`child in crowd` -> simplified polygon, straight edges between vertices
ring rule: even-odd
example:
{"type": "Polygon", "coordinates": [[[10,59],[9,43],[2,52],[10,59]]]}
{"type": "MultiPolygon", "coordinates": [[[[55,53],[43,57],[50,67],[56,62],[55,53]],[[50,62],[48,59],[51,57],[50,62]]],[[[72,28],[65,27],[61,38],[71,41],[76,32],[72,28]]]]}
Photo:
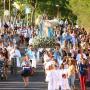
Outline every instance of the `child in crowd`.
{"type": "Polygon", "coordinates": [[[68,81],[68,69],[66,69],[63,63],[62,63],[59,70],[59,75],[60,75],[59,77],[60,79],[59,78],[60,82],[59,80],[61,90],[70,90],[70,89],[68,81]]]}
{"type": "Polygon", "coordinates": [[[51,64],[49,67],[49,70],[46,76],[46,80],[48,83],[48,90],[59,90],[59,76],[57,72],[57,69],[55,64],[51,64]]]}

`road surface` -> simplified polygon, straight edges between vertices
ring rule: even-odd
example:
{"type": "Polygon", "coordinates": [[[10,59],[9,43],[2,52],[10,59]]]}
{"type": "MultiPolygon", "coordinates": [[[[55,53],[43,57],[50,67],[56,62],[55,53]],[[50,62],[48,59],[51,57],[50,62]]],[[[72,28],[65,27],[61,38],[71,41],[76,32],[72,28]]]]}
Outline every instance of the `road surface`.
{"type": "MultiPolygon", "coordinates": [[[[44,72],[42,66],[43,65],[38,65],[37,72],[34,76],[30,77],[30,80],[29,87],[25,88],[24,85],[22,78],[20,75],[20,73],[19,71],[17,75],[10,75],[10,73],[7,81],[0,81],[0,90],[47,90],[47,83],[45,81],[45,77],[44,72]]],[[[80,90],[79,83],[78,79],[75,83],[75,84],[77,87],[77,89],[75,90],[80,90]]],[[[90,88],[86,89],[89,90],[90,90],[90,88]]]]}

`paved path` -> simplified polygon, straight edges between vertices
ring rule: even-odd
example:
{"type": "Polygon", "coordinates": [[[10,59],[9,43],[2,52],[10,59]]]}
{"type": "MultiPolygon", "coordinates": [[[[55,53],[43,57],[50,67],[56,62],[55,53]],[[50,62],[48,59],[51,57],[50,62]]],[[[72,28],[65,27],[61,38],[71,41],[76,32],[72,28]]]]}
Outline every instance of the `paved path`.
{"type": "Polygon", "coordinates": [[[30,87],[26,88],[25,89],[23,81],[20,75],[20,73],[19,73],[16,75],[9,75],[8,80],[6,81],[0,81],[0,90],[47,90],[47,83],[44,82],[45,77],[43,71],[42,67],[40,66],[38,66],[37,74],[36,72],[35,75],[31,77],[30,76],[30,81],[29,86],[30,87]]]}
{"type": "MultiPolygon", "coordinates": [[[[44,74],[43,70],[41,65],[38,65],[37,73],[32,77],[30,77],[30,80],[29,87],[27,88],[24,87],[24,84],[20,75],[20,73],[16,75],[9,75],[8,80],[6,81],[0,81],[0,90],[47,90],[47,83],[44,82],[45,77],[44,74]]],[[[79,83],[77,79],[76,84],[76,85],[78,89],[75,90],[80,90],[79,83]]],[[[89,90],[90,90],[90,88],[86,89],[89,90]]]]}

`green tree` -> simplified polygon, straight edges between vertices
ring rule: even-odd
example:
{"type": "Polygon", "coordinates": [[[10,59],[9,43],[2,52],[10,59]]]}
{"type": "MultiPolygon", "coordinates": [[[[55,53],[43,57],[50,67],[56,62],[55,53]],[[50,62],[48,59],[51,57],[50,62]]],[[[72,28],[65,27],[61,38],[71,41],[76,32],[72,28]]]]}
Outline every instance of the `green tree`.
{"type": "Polygon", "coordinates": [[[88,31],[90,31],[90,22],[89,23],[90,19],[90,0],[69,0],[70,5],[73,13],[76,15],[77,15],[78,21],[78,23],[82,26],[88,27],[86,28],[89,29],[88,31]]]}
{"type": "MultiPolygon", "coordinates": [[[[20,10],[18,10],[17,15],[21,17],[21,18],[25,18],[26,14],[25,16],[25,7],[28,6],[30,7],[32,11],[31,14],[31,20],[33,24],[34,22],[35,16],[39,15],[39,14],[43,15],[41,14],[46,13],[50,18],[54,18],[52,17],[57,16],[57,13],[58,11],[60,16],[59,17],[63,18],[67,18],[74,22],[78,19],[79,24],[89,27],[90,25],[89,18],[90,20],[89,16],[90,18],[90,0],[10,0],[11,2],[11,15],[13,15],[13,10],[14,8],[12,4],[14,3],[12,2],[16,2],[19,3],[20,7],[20,10]],[[58,5],[58,7],[55,6],[58,5]]],[[[0,0],[0,12],[1,12],[0,16],[2,16],[4,11],[4,4],[3,2],[4,0],[0,0]]],[[[8,9],[9,9],[9,0],[5,0],[6,1],[5,4],[5,8],[8,9]]]]}

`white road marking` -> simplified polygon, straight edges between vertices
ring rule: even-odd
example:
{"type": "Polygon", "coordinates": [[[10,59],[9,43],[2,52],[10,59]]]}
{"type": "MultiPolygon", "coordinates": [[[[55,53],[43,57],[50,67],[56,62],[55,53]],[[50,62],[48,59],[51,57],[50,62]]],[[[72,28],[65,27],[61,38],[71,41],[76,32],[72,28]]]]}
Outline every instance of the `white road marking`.
{"type": "MultiPolygon", "coordinates": [[[[6,84],[4,83],[9,84],[20,84],[25,82],[19,82],[15,81],[17,82],[0,82],[0,84],[6,84]]],[[[38,84],[45,84],[45,82],[29,82],[33,84],[33,83],[38,84]]]]}
{"type": "Polygon", "coordinates": [[[40,88],[0,88],[0,90],[32,90],[30,89],[35,90],[40,90],[40,88]]]}

